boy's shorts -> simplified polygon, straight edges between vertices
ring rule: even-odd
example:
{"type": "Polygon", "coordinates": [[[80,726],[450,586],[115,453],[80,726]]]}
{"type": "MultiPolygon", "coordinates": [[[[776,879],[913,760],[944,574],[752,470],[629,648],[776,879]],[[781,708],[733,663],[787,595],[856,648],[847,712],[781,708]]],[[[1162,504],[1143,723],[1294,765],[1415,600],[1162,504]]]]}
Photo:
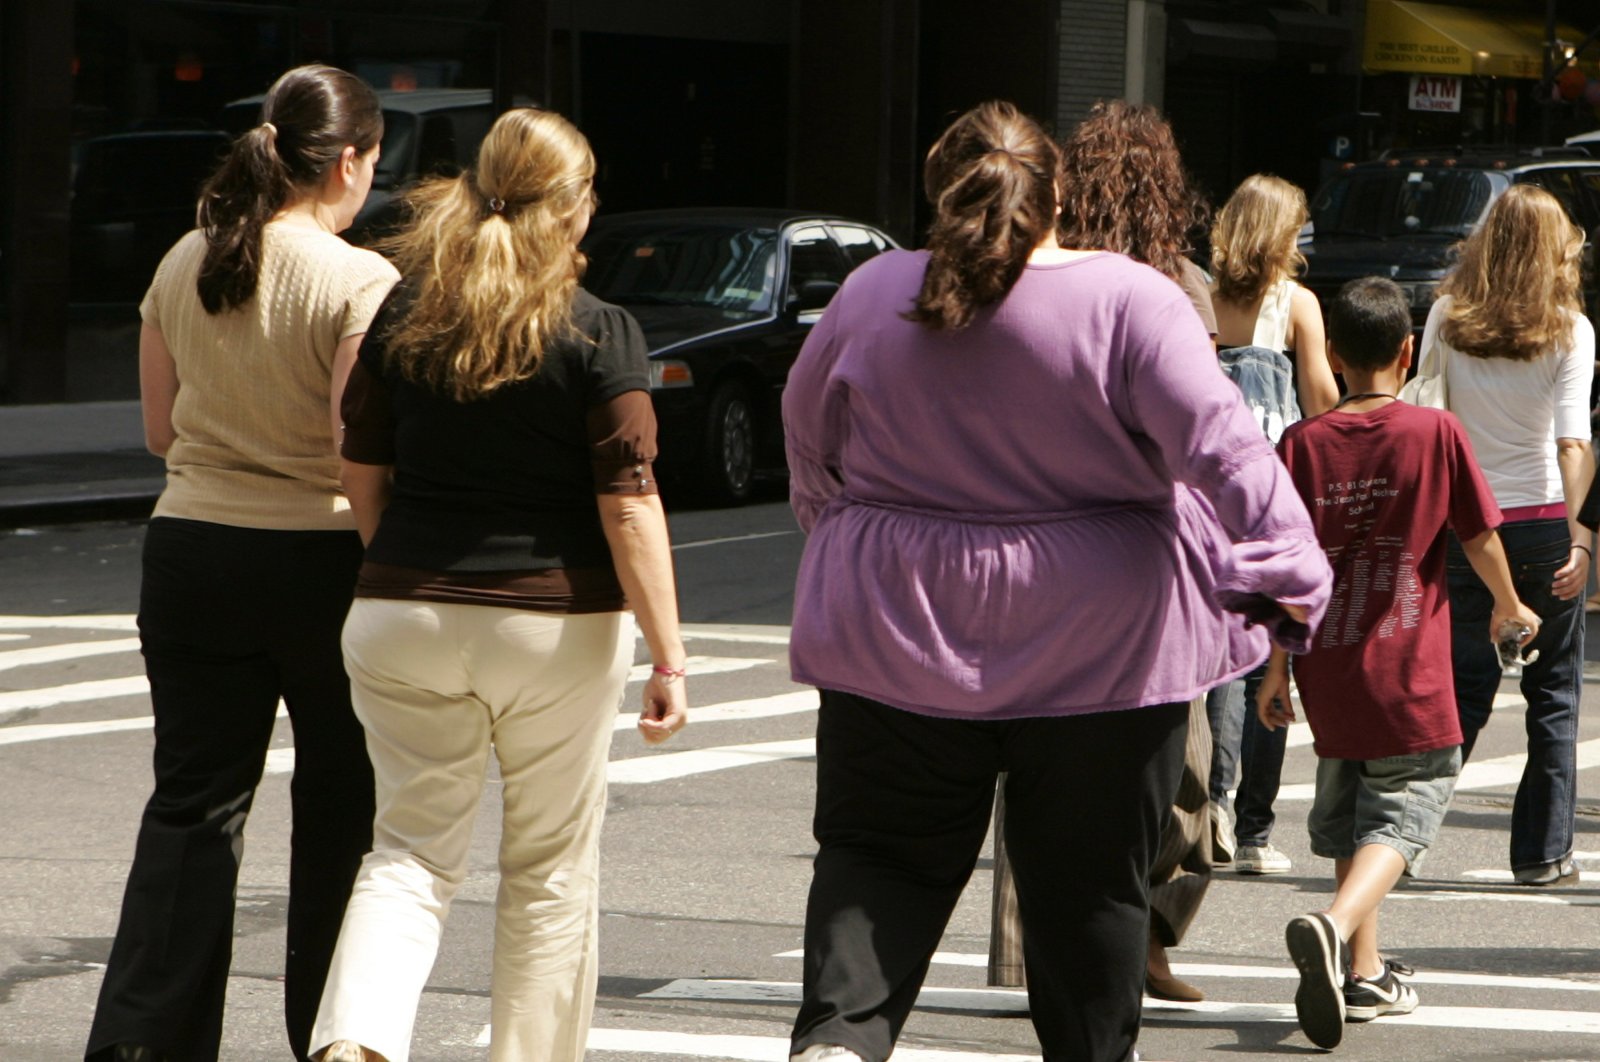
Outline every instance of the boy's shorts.
{"type": "Polygon", "coordinates": [[[1350,859],[1361,845],[1377,843],[1391,846],[1403,856],[1409,874],[1439,833],[1462,765],[1460,746],[1371,760],[1318,759],[1314,802],[1308,820],[1312,851],[1321,858],[1350,859]]]}

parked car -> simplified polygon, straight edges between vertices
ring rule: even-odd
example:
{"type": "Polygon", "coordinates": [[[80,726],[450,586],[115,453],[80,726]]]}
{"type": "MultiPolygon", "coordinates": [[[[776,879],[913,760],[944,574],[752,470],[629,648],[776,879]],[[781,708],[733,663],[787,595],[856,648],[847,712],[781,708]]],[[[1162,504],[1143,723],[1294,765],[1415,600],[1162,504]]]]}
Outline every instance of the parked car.
{"type": "Polygon", "coordinates": [[[1408,293],[1415,327],[1421,328],[1450,262],[1450,249],[1477,226],[1494,200],[1514,183],[1529,183],[1546,189],[1556,196],[1585,235],[1583,299],[1591,317],[1598,307],[1593,245],[1600,228],[1600,161],[1578,146],[1560,148],[1510,149],[1451,148],[1407,151],[1348,166],[1322,186],[1310,203],[1311,220],[1299,244],[1310,265],[1304,280],[1326,307],[1343,283],[1358,276],[1377,275],[1393,278],[1408,293]]]}
{"type": "Polygon", "coordinates": [[[853,267],[897,245],[888,235],[867,224],[827,215],[756,209],[683,209],[597,216],[582,247],[590,259],[583,285],[598,297],[626,308],[638,319],[650,348],[652,395],[658,419],[662,479],[691,486],[715,504],[736,504],[748,498],[757,472],[784,468],[780,401],[788,372],[808,331],[853,267]]]}

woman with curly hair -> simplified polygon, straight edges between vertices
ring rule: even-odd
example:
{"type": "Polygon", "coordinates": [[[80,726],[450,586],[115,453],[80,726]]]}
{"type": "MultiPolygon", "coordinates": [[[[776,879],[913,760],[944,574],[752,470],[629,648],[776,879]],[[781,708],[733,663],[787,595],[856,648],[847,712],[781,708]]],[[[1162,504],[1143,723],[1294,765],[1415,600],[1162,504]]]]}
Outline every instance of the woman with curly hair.
{"type": "MultiPolygon", "coordinates": [[[[1213,336],[1217,330],[1204,273],[1188,258],[1190,234],[1206,212],[1204,202],[1191,189],[1169,124],[1154,107],[1115,100],[1097,103],[1061,145],[1059,239],[1063,246],[1109,249],[1150,265],[1180,285],[1213,336]]],[[[1144,990],[1154,997],[1182,1001],[1201,1001],[1204,992],[1173,976],[1165,949],[1179,945],[1209,886],[1212,870],[1209,779],[1212,773],[1212,742],[1205,698],[1191,701],[1183,774],[1150,876],[1151,920],[1144,990]]],[[[1002,957],[1002,949],[1014,950],[1022,937],[1004,843],[997,846],[995,878],[997,897],[990,981],[994,984],[1021,984],[1020,961],[1002,957]]]]}
{"type": "MultiPolygon", "coordinates": [[[[1519,595],[1543,620],[1519,682],[1526,702],[1528,757],[1511,813],[1510,866],[1518,884],[1562,885],[1579,879],[1571,857],[1575,829],[1576,731],[1583,673],[1584,616],[1580,601],[1592,560],[1578,516],[1593,472],[1588,399],[1594,372],[1595,340],[1592,324],[1579,310],[1581,236],[1554,195],[1531,185],[1515,185],[1494,203],[1482,225],[1460,246],[1458,264],[1442,284],[1424,329],[1424,363],[1443,367],[1449,408],[1465,426],[1480,465],[1506,520],[1500,529],[1519,595]]],[[[1489,715],[1502,672],[1494,646],[1481,636],[1490,614],[1489,592],[1468,564],[1459,544],[1453,541],[1447,559],[1452,623],[1454,678],[1466,759],[1489,715]]]]}

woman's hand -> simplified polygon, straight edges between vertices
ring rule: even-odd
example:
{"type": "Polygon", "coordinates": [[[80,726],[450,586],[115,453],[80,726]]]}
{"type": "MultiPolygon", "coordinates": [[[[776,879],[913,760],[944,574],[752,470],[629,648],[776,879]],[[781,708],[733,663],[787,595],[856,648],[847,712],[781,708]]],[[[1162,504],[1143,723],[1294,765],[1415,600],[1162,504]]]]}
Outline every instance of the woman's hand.
{"type": "Polygon", "coordinates": [[[1307,624],[1309,617],[1308,609],[1302,605],[1292,604],[1280,601],[1278,604],[1292,619],[1301,624],[1307,624]]]}
{"type": "Polygon", "coordinates": [[[1569,561],[1555,572],[1552,587],[1553,594],[1560,600],[1570,600],[1583,594],[1587,583],[1590,564],[1590,555],[1584,547],[1574,544],[1569,551],[1569,561]]]}
{"type": "Polygon", "coordinates": [[[1501,629],[1508,624],[1523,628],[1529,632],[1519,639],[1519,646],[1526,647],[1538,634],[1541,624],[1540,617],[1531,609],[1519,600],[1514,600],[1504,607],[1498,602],[1492,612],[1490,626],[1490,641],[1499,642],[1501,629]]]}
{"type": "Polygon", "coordinates": [[[643,705],[637,725],[641,736],[647,744],[655,745],[664,742],[687,724],[686,678],[680,675],[666,675],[652,673],[643,690],[643,705]]]}

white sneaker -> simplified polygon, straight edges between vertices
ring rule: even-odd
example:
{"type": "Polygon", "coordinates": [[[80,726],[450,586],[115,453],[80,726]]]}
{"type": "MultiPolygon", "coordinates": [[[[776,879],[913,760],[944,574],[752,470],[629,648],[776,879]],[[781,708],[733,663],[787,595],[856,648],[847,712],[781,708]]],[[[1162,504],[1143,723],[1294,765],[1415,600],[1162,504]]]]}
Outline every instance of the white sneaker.
{"type": "Polygon", "coordinates": [[[1260,875],[1285,874],[1293,868],[1290,858],[1268,843],[1260,846],[1238,846],[1233,861],[1234,870],[1241,874],[1260,875]]]}
{"type": "Polygon", "coordinates": [[[1231,814],[1226,806],[1213,800],[1209,805],[1209,814],[1212,848],[1212,860],[1214,865],[1232,863],[1235,854],[1236,847],[1231,814]]]}
{"type": "Polygon", "coordinates": [[[333,1043],[319,1056],[320,1062],[365,1062],[367,1057],[366,1053],[358,1043],[350,1040],[341,1040],[333,1043]]]}
{"type": "Polygon", "coordinates": [[[791,1056],[790,1062],[822,1062],[827,1059],[836,1062],[866,1062],[861,1056],[853,1051],[839,1045],[827,1044],[817,1044],[809,1047],[800,1053],[791,1056]]]}

